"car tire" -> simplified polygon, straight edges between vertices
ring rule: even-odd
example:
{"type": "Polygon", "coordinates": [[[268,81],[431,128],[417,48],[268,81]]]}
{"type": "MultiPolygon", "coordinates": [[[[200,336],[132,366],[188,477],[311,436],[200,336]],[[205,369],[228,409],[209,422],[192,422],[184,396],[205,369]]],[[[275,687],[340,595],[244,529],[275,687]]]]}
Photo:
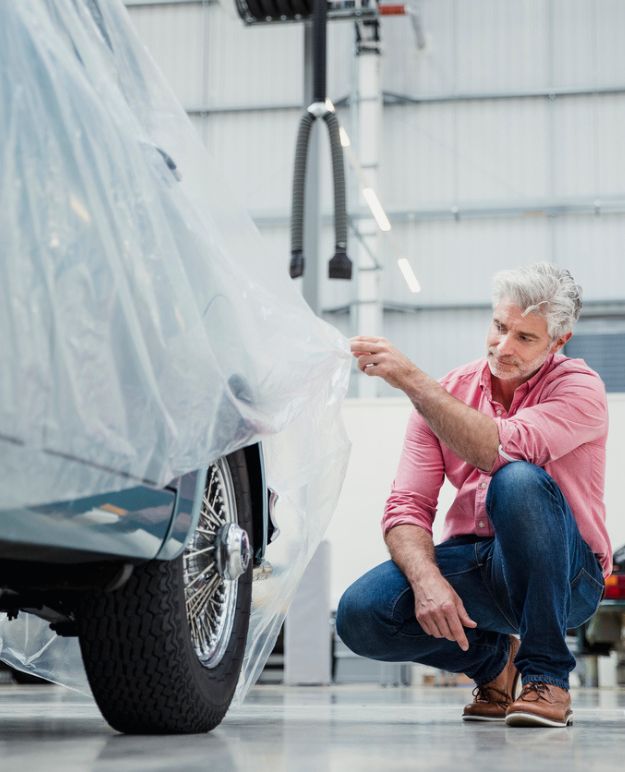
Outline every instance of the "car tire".
{"type": "Polygon", "coordinates": [[[223,523],[236,523],[252,539],[252,502],[244,451],[238,451],[209,466],[198,527],[182,555],[172,561],[153,561],[136,567],[128,581],[118,590],[89,597],[76,612],[77,624],[84,665],[94,697],[104,717],[119,732],[137,734],[198,733],[209,731],[220,723],[229,708],[238,680],[244,655],[251,605],[252,559],[239,577],[228,581],[216,573],[214,565],[206,575],[193,563],[195,574],[189,567],[193,561],[211,560],[208,544],[216,544],[218,537],[206,536],[209,519],[215,517],[216,507],[229,508],[223,523]],[[204,617],[198,611],[191,622],[191,610],[197,610],[197,598],[202,592],[202,581],[209,588],[220,581],[204,617]],[[214,495],[220,484],[224,490],[214,495]]]}

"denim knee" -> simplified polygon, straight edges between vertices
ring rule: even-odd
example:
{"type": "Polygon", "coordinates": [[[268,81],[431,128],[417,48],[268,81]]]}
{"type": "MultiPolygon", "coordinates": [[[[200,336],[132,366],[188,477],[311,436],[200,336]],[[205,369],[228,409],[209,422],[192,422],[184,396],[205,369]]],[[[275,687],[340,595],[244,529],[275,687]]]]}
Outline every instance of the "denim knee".
{"type": "Polygon", "coordinates": [[[515,461],[504,466],[495,473],[490,482],[486,500],[486,506],[489,511],[503,507],[508,514],[512,508],[521,507],[538,493],[545,488],[545,482],[550,479],[543,469],[533,464],[523,461],[515,461]]]}
{"type": "Polygon", "coordinates": [[[517,461],[508,464],[496,472],[490,483],[486,501],[487,512],[499,536],[509,526],[514,536],[521,539],[525,533],[534,537],[551,529],[555,524],[552,515],[563,512],[564,501],[560,490],[556,483],[542,468],[524,461],[517,461]]]}
{"type": "Polygon", "coordinates": [[[356,654],[365,655],[360,649],[365,637],[362,633],[362,627],[369,614],[366,608],[361,594],[353,591],[353,587],[349,587],[343,594],[339,602],[336,615],[336,631],[341,640],[356,654]]]}
{"type": "Polygon", "coordinates": [[[523,461],[515,461],[502,466],[493,476],[489,488],[489,498],[498,493],[505,493],[513,492],[516,494],[524,489],[532,489],[537,485],[542,485],[546,477],[548,477],[543,469],[531,463],[523,461]]]}
{"type": "Polygon", "coordinates": [[[356,582],[344,592],[339,602],[336,615],[336,632],[345,645],[355,653],[365,657],[378,658],[378,621],[375,605],[361,589],[356,582]]]}

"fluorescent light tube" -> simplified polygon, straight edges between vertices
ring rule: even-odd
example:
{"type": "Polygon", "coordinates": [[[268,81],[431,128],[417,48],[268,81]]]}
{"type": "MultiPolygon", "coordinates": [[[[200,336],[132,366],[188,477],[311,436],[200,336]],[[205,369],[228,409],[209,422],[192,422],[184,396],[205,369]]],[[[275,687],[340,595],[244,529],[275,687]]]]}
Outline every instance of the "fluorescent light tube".
{"type": "Polygon", "coordinates": [[[350,139],[345,129],[341,126],[339,129],[340,140],[342,147],[350,147],[351,143],[350,139]]]}
{"type": "Polygon", "coordinates": [[[380,230],[387,232],[391,230],[391,225],[385,212],[373,188],[367,187],[362,189],[363,195],[380,230]]]}
{"type": "Polygon", "coordinates": [[[399,258],[397,263],[411,292],[416,293],[421,292],[421,287],[408,260],[405,258],[399,258]]]}

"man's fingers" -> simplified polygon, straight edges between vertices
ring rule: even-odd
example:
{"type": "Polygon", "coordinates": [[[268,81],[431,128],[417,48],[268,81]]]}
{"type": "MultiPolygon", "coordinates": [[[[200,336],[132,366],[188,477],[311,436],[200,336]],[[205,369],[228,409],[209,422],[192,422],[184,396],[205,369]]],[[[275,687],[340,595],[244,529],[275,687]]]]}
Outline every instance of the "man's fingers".
{"type": "Polygon", "coordinates": [[[426,616],[422,616],[420,619],[417,615],[417,620],[421,626],[424,632],[429,635],[436,638],[440,638],[445,637],[440,630],[435,619],[430,615],[426,616]]]}
{"type": "Polygon", "coordinates": [[[358,368],[365,374],[370,375],[379,374],[375,372],[377,367],[381,364],[376,357],[372,356],[358,356],[358,368]]]}
{"type": "Polygon", "coordinates": [[[461,622],[464,627],[475,628],[477,627],[477,623],[471,619],[466,610],[461,600],[458,597],[457,608],[459,617],[461,622]]]}
{"type": "Polygon", "coordinates": [[[442,637],[450,641],[454,641],[455,637],[452,631],[450,624],[450,620],[443,615],[437,618],[437,625],[442,634],[442,637]]]}
{"type": "Polygon", "coordinates": [[[386,339],[382,337],[368,336],[354,336],[350,338],[350,343],[367,344],[378,344],[382,343],[386,341],[386,339]]]}
{"type": "Polygon", "coordinates": [[[386,349],[388,346],[387,342],[377,338],[352,338],[350,341],[350,346],[351,352],[355,355],[373,353],[378,353],[386,349]]]}
{"type": "Polygon", "coordinates": [[[453,606],[441,609],[437,618],[437,624],[443,635],[447,640],[457,643],[463,651],[468,650],[468,643],[461,623],[456,608],[453,606]]]}
{"type": "Polygon", "coordinates": [[[453,617],[448,620],[449,626],[454,640],[463,651],[467,651],[469,647],[469,644],[458,614],[454,614],[453,617]]]}

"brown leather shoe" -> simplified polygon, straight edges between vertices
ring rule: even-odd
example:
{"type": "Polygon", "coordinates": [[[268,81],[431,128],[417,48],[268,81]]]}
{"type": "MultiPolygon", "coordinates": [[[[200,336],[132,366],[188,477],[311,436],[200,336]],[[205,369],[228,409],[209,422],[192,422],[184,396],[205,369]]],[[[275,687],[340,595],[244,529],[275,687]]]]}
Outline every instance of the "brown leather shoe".
{"type": "Polygon", "coordinates": [[[514,660],[520,644],[515,637],[509,635],[509,653],[507,662],[501,673],[493,680],[488,683],[476,687],[473,691],[474,701],[465,706],[463,712],[462,720],[483,721],[503,721],[506,717],[506,711],[513,702],[516,696],[519,674],[514,664],[514,660]]]}
{"type": "Polygon", "coordinates": [[[573,722],[573,717],[570,694],[567,690],[547,683],[539,682],[531,682],[524,685],[520,697],[508,708],[505,721],[507,726],[520,726],[565,727],[573,722]]]}

